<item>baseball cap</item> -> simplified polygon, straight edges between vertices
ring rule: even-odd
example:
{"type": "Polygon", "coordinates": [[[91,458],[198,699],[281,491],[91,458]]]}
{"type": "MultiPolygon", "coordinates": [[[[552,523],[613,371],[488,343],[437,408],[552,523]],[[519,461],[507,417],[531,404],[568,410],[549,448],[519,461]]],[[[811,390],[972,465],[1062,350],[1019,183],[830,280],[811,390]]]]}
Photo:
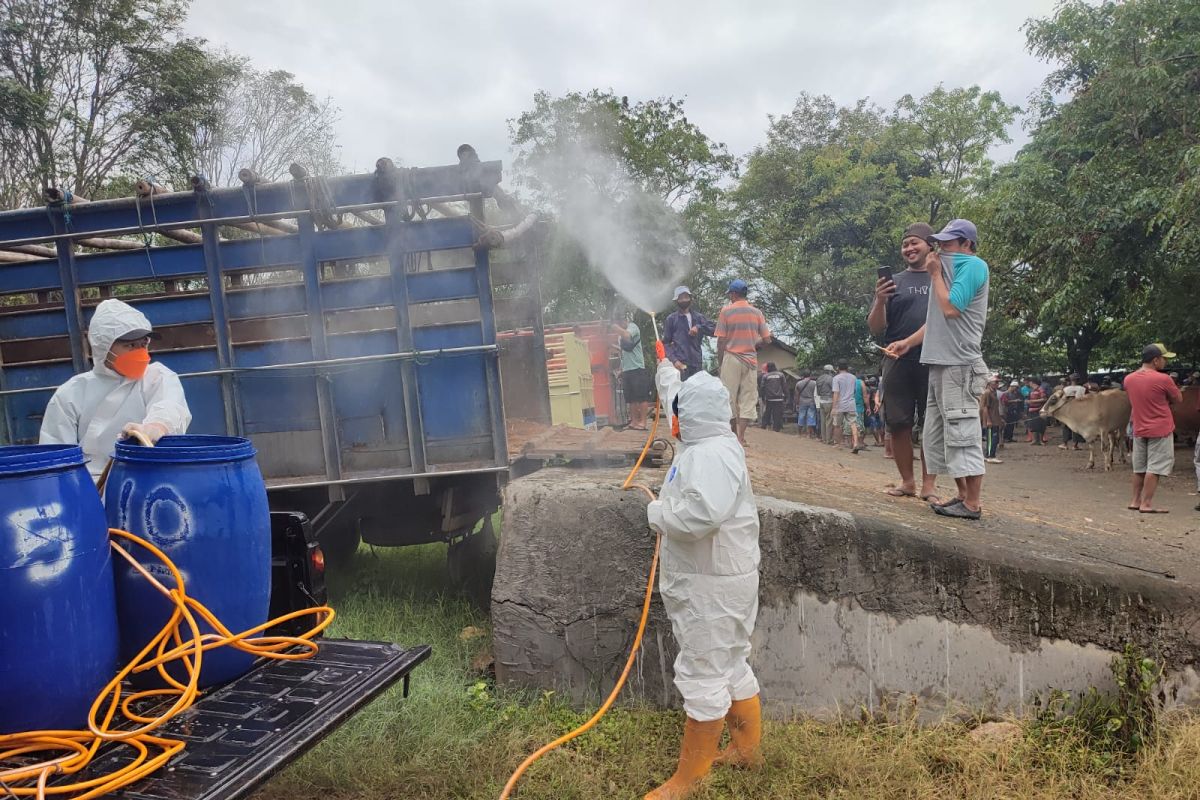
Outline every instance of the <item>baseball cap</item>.
{"type": "Polygon", "coordinates": [[[910,224],[905,230],[902,236],[902,241],[907,238],[914,236],[927,241],[935,234],[931,226],[922,222],[910,224]]]}
{"type": "Polygon", "coordinates": [[[827,364],[822,367],[823,371],[828,372],[833,372],[834,368],[832,364],[827,364]]]}
{"type": "Polygon", "coordinates": [[[967,219],[952,219],[940,232],[930,235],[935,240],[945,242],[960,239],[966,239],[978,245],[978,237],[976,225],[967,219]]]}
{"type": "Polygon", "coordinates": [[[1157,342],[1146,346],[1142,352],[1142,359],[1143,363],[1148,363],[1158,357],[1169,358],[1175,358],[1176,354],[1169,351],[1163,343],[1157,342]]]}
{"type": "Polygon", "coordinates": [[[691,290],[686,286],[682,285],[675,288],[673,296],[673,300],[678,300],[681,295],[686,294],[691,295],[691,290]]]}
{"type": "Polygon", "coordinates": [[[1015,380],[1014,380],[1010,382],[1009,387],[1018,387],[1020,384],[1015,380]]]}
{"type": "Polygon", "coordinates": [[[743,279],[735,279],[728,285],[727,293],[735,292],[740,294],[744,294],[748,292],[748,285],[743,279]]]}

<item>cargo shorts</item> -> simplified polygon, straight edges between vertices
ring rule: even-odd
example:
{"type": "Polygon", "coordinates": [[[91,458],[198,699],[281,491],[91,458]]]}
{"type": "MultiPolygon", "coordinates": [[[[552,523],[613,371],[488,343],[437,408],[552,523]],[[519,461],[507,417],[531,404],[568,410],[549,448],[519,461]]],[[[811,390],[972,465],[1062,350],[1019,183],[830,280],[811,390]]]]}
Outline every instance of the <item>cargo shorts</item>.
{"type": "Polygon", "coordinates": [[[954,479],[982,475],[985,471],[979,401],[987,382],[988,370],[984,360],[967,365],[930,365],[928,397],[923,435],[923,450],[926,470],[933,475],[945,475],[954,479]]]}

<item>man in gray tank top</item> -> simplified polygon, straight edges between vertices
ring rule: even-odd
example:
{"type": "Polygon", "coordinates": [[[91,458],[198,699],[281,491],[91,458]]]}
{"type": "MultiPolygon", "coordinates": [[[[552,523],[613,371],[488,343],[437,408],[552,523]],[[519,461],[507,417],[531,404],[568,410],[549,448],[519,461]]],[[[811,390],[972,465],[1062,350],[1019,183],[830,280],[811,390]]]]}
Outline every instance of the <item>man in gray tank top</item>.
{"type": "Polygon", "coordinates": [[[921,363],[929,365],[929,388],[923,444],[927,470],[933,474],[946,474],[955,479],[958,495],[947,502],[931,502],[932,509],[940,515],[966,519],[980,519],[981,491],[984,468],[979,401],[988,379],[988,369],[982,357],[981,346],[988,308],[989,266],[975,254],[978,241],[976,226],[968,220],[955,219],[932,237],[939,242],[941,252],[929,254],[931,296],[925,326],[910,337],[888,345],[887,352],[894,358],[901,357],[917,345],[922,345],[921,363]]]}

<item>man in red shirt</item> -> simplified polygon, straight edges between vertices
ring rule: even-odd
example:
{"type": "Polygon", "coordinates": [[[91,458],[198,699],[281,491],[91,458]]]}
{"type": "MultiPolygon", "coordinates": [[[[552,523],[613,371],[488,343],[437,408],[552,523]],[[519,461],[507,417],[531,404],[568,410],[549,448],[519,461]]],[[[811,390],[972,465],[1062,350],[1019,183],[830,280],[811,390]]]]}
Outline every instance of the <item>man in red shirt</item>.
{"type": "Polygon", "coordinates": [[[1132,406],[1133,442],[1133,498],[1127,508],[1145,513],[1169,513],[1164,509],[1156,509],[1152,503],[1159,477],[1170,475],[1174,465],[1174,422],[1171,405],[1182,401],[1182,394],[1171,378],[1163,372],[1168,358],[1176,357],[1161,342],[1144,347],[1142,367],[1125,378],[1124,387],[1132,406]]]}

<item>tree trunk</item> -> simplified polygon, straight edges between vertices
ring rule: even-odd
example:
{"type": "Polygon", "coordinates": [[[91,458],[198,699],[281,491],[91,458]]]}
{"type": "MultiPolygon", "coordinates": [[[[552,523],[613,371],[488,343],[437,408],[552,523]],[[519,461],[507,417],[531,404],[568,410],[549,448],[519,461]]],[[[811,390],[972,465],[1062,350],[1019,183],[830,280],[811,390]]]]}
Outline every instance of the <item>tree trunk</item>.
{"type": "Polygon", "coordinates": [[[1088,367],[1091,352],[1100,341],[1101,336],[1096,326],[1089,324],[1080,330],[1077,335],[1066,340],[1067,350],[1069,373],[1078,374],[1086,381],[1088,374],[1088,367]]]}

